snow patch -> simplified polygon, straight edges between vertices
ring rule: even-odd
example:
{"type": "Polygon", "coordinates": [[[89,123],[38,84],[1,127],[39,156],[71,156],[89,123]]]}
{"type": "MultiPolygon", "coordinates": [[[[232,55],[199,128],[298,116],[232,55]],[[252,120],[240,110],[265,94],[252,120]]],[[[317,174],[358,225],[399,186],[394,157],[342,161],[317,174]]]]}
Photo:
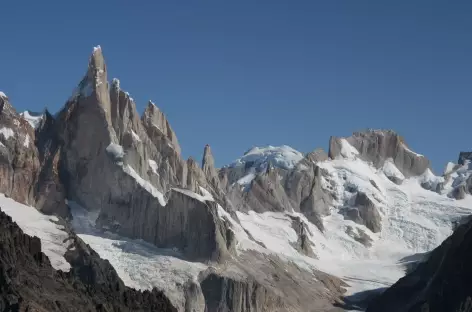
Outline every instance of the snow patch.
{"type": "Polygon", "coordinates": [[[400,180],[404,180],[405,178],[403,174],[400,171],[395,165],[392,159],[387,159],[384,164],[382,168],[383,173],[388,177],[392,177],[396,178],[400,180]]]}
{"type": "Polygon", "coordinates": [[[149,159],[148,162],[148,164],[154,174],[158,175],[158,166],[156,162],[156,161],[149,159]]]}
{"type": "Polygon", "coordinates": [[[255,178],[256,177],[255,173],[251,172],[238,180],[237,182],[239,185],[246,186],[250,184],[255,178]]]}
{"type": "Polygon", "coordinates": [[[431,170],[429,168],[420,176],[412,179],[415,179],[425,188],[429,190],[435,191],[438,189],[438,185],[445,182],[445,181],[444,177],[440,177],[433,174],[431,170]]]}
{"type": "Polygon", "coordinates": [[[300,255],[296,249],[290,244],[297,243],[298,237],[291,225],[293,221],[287,216],[285,214],[268,212],[261,214],[255,213],[254,211],[250,211],[246,214],[241,212],[236,212],[243,228],[249,231],[254,239],[263,243],[267,249],[277,253],[292,256],[299,257],[300,255]]]}
{"type": "Polygon", "coordinates": [[[356,148],[353,147],[346,139],[342,138],[340,139],[341,149],[340,154],[345,158],[352,158],[359,154],[359,153],[356,148]]]}
{"type": "Polygon", "coordinates": [[[231,215],[226,211],[218,204],[218,208],[217,212],[220,219],[227,220],[230,224],[231,229],[235,235],[236,240],[236,251],[238,252],[246,250],[255,250],[261,252],[267,252],[267,250],[258,244],[251,240],[243,227],[231,217],[231,215]]]}
{"type": "Polygon", "coordinates": [[[19,114],[24,119],[35,129],[37,129],[41,123],[42,119],[43,121],[44,115],[42,114],[38,114],[32,113],[28,111],[25,111],[19,114]]]}
{"type": "Polygon", "coordinates": [[[403,148],[407,151],[419,157],[424,157],[424,156],[413,151],[409,148],[406,144],[402,143],[403,148]]]}
{"type": "Polygon", "coordinates": [[[25,147],[29,147],[30,142],[30,138],[28,134],[27,135],[26,133],[25,138],[23,142],[23,146],[25,147]]]}
{"type": "Polygon", "coordinates": [[[69,271],[71,267],[64,257],[66,251],[69,244],[67,240],[69,236],[67,232],[63,231],[63,227],[53,222],[58,221],[57,217],[45,216],[33,207],[24,205],[17,202],[0,194],[0,206],[1,210],[11,217],[18,225],[27,235],[40,237],[42,250],[46,254],[50,260],[51,264],[56,270],[60,270],[65,272],[69,271]]]}
{"type": "Polygon", "coordinates": [[[139,136],[132,130],[130,131],[132,136],[135,141],[141,142],[141,140],[139,136]]]}
{"type": "Polygon", "coordinates": [[[124,151],[123,147],[121,145],[113,143],[111,143],[107,146],[106,151],[107,153],[113,156],[115,160],[122,160],[125,154],[124,151]]]}
{"type": "Polygon", "coordinates": [[[7,141],[10,137],[14,137],[15,136],[15,132],[10,128],[6,127],[2,127],[0,130],[0,134],[4,134],[3,135],[7,141]]]}
{"type": "Polygon", "coordinates": [[[446,166],[444,171],[444,175],[446,175],[452,173],[454,169],[457,165],[456,164],[452,162],[448,162],[446,166]]]}
{"type": "Polygon", "coordinates": [[[166,201],[163,194],[148,181],[147,181],[140,176],[130,165],[127,165],[123,167],[123,171],[135,179],[137,183],[159,200],[160,205],[164,207],[166,205],[166,201]]]}
{"type": "Polygon", "coordinates": [[[199,187],[199,188],[205,199],[205,200],[214,201],[214,199],[212,195],[209,191],[204,188],[200,186],[199,187]]]}
{"type": "Polygon", "coordinates": [[[0,91],[0,97],[3,98],[7,98],[6,94],[4,92],[0,91]]]}
{"type": "Polygon", "coordinates": [[[192,191],[186,189],[176,188],[172,188],[172,190],[181,193],[198,200],[202,202],[209,201],[214,201],[214,199],[210,192],[209,192],[205,189],[201,187],[199,187],[203,195],[198,194],[192,191]]]}
{"type": "Polygon", "coordinates": [[[172,188],[172,190],[180,193],[185,194],[185,195],[195,199],[201,202],[205,202],[205,197],[192,191],[186,189],[176,188],[172,188]]]}

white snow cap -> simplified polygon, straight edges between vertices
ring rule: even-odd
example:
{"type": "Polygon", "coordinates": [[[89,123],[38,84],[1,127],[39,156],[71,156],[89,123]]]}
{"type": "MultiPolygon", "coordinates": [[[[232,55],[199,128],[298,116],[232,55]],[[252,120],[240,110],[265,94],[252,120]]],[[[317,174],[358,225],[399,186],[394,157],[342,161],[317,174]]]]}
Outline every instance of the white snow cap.
{"type": "Polygon", "coordinates": [[[100,50],[101,52],[101,46],[99,45],[95,47],[94,46],[93,51],[94,53],[100,50]]]}
{"type": "Polygon", "coordinates": [[[0,97],[5,98],[7,98],[6,94],[4,92],[0,91],[0,97]]]}
{"type": "Polygon", "coordinates": [[[20,112],[20,116],[27,121],[29,122],[32,127],[36,129],[40,124],[44,116],[43,114],[33,113],[29,111],[25,111],[21,113],[20,112]]]}
{"type": "Polygon", "coordinates": [[[277,147],[272,146],[262,147],[254,147],[248,151],[240,158],[236,160],[236,161],[229,165],[229,167],[238,167],[245,166],[246,163],[253,163],[252,167],[260,168],[266,166],[270,163],[274,166],[286,169],[292,169],[298,162],[304,158],[304,155],[300,152],[288,146],[285,145],[277,147]]]}

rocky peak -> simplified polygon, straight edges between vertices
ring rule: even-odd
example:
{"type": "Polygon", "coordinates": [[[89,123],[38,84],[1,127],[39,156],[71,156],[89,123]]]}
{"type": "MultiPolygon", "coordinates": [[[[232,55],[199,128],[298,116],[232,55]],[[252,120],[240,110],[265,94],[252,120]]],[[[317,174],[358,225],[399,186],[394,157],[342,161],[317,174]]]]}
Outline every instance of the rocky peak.
{"type": "Polygon", "coordinates": [[[164,136],[169,140],[176,152],[180,155],[181,149],[179,144],[175,133],[171,127],[166,117],[162,111],[151,101],[149,101],[147,106],[142,117],[142,121],[148,132],[156,132],[164,136]]]}
{"type": "Polygon", "coordinates": [[[407,177],[421,175],[430,167],[430,163],[428,159],[422,155],[416,153],[409,149],[403,138],[392,130],[377,130],[370,129],[360,132],[354,132],[352,136],[344,138],[331,137],[330,142],[329,157],[333,159],[340,157],[344,158],[356,155],[365,161],[372,162],[375,167],[380,168],[388,159],[392,159],[397,168],[407,177]]]}
{"type": "Polygon", "coordinates": [[[187,164],[187,179],[186,183],[187,187],[188,188],[193,191],[198,193],[200,192],[199,187],[200,186],[204,187],[206,185],[205,180],[205,175],[202,170],[199,166],[197,162],[191,157],[189,157],[186,164],[187,164]]]}
{"type": "Polygon", "coordinates": [[[0,113],[3,114],[7,114],[9,115],[16,114],[16,111],[10,103],[8,98],[5,93],[4,93],[0,91],[0,113]]]}
{"type": "Polygon", "coordinates": [[[139,135],[142,127],[140,117],[137,112],[136,105],[133,99],[128,92],[123,91],[120,87],[120,82],[118,79],[114,78],[111,85],[110,92],[111,114],[111,120],[119,142],[121,142],[125,133],[129,134],[137,140],[139,140],[139,135]]]}
{"type": "Polygon", "coordinates": [[[218,174],[215,167],[214,163],[214,159],[209,144],[205,145],[203,157],[202,162],[202,170],[210,184],[216,188],[219,188],[219,181],[218,174]]]}
{"type": "Polygon", "coordinates": [[[111,117],[111,108],[107,77],[106,66],[101,47],[99,46],[94,48],[89,60],[88,69],[69,102],[77,104],[79,103],[83,104],[85,99],[95,102],[93,103],[87,103],[88,109],[95,110],[99,109],[101,114],[104,116],[108,125],[112,126],[111,117]]]}
{"type": "Polygon", "coordinates": [[[329,158],[327,153],[321,148],[316,148],[316,149],[306,155],[302,161],[299,163],[305,163],[309,162],[314,163],[325,161],[329,158]]]}

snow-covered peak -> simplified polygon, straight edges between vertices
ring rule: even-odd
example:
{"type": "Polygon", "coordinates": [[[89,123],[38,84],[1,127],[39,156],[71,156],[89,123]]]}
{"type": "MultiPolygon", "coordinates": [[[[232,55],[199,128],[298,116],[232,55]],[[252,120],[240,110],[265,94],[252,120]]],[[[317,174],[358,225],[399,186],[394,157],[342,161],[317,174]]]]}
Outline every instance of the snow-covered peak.
{"type": "Polygon", "coordinates": [[[272,146],[262,147],[253,147],[240,158],[233,162],[229,167],[240,167],[245,166],[260,169],[266,168],[269,163],[276,167],[279,167],[285,169],[292,169],[300,161],[304,158],[304,154],[288,146],[284,145],[277,147],[272,146]]]}
{"type": "Polygon", "coordinates": [[[0,97],[3,98],[7,98],[6,94],[4,92],[0,91],[0,97]]]}
{"type": "Polygon", "coordinates": [[[94,53],[98,51],[101,51],[101,46],[99,45],[95,47],[94,46],[93,51],[94,53]]]}
{"type": "Polygon", "coordinates": [[[20,116],[27,121],[35,129],[39,126],[44,116],[44,114],[34,113],[29,111],[25,111],[21,113],[20,112],[20,116]]]}

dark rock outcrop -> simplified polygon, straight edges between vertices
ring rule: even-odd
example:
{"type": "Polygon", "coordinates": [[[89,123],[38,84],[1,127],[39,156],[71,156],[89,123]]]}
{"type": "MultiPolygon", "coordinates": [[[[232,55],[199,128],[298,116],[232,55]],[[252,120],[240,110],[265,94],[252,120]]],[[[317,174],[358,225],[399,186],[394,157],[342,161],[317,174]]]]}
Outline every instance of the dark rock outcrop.
{"type": "Polygon", "coordinates": [[[345,216],[349,219],[357,223],[364,225],[368,228],[373,232],[376,233],[381,231],[381,216],[374,202],[365,193],[361,192],[357,192],[355,198],[354,207],[346,208],[346,212],[345,216]]]}
{"type": "Polygon", "coordinates": [[[395,312],[399,311],[406,312],[468,312],[472,311],[472,268],[470,264],[472,260],[472,222],[469,217],[466,223],[459,226],[451,236],[429,254],[427,260],[417,265],[414,271],[402,278],[372,302],[366,312],[395,312]]]}
{"type": "Polygon", "coordinates": [[[71,271],[67,273],[56,271],[52,268],[48,258],[41,251],[41,243],[39,238],[26,235],[8,216],[0,211],[0,310],[5,311],[101,311],[167,311],[172,312],[177,311],[163,294],[156,290],[141,292],[125,287],[113,268],[108,262],[99,258],[97,254],[75,236],[75,249],[67,252],[66,257],[71,264],[71,271]]]}
{"type": "Polygon", "coordinates": [[[454,188],[451,194],[452,197],[458,200],[464,199],[467,193],[467,187],[465,183],[461,183],[461,184],[454,188]]]}
{"type": "Polygon", "coordinates": [[[368,235],[361,229],[358,228],[354,228],[350,226],[346,226],[346,234],[347,234],[353,238],[353,239],[367,247],[371,247],[372,245],[372,238],[368,235]]]}
{"type": "Polygon", "coordinates": [[[301,253],[307,256],[314,258],[318,258],[313,251],[312,244],[308,236],[311,233],[307,225],[302,221],[300,217],[292,217],[292,227],[295,231],[297,235],[298,239],[294,247],[301,253]]]}
{"type": "MultiPolygon", "coordinates": [[[[300,203],[300,211],[306,216],[308,220],[314,224],[323,232],[324,228],[321,217],[329,215],[329,209],[333,202],[333,197],[332,193],[329,189],[325,189],[323,186],[322,180],[324,176],[327,176],[327,172],[322,168],[316,165],[312,167],[313,173],[312,175],[308,175],[308,177],[312,177],[308,196],[302,199],[300,203]]],[[[297,188],[304,187],[300,184],[297,184],[297,188]]]]}

